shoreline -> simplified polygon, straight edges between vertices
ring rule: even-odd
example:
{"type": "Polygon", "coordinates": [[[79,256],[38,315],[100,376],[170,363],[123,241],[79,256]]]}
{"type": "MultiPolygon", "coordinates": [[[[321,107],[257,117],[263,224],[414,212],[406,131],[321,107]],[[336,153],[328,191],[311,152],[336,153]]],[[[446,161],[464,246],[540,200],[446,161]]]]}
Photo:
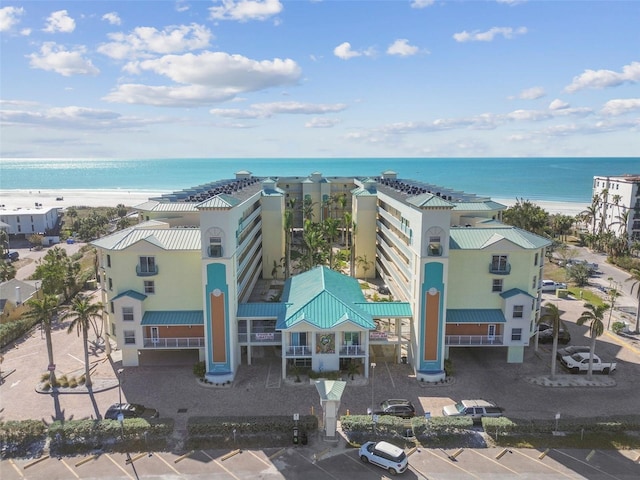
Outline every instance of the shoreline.
{"type": "MultiPolygon", "coordinates": [[[[37,202],[42,208],[95,207],[114,207],[119,204],[123,204],[128,207],[133,207],[145,202],[151,197],[156,197],[172,191],[137,190],[119,189],[83,189],[27,190],[19,189],[15,190],[0,190],[0,210],[35,209],[37,202]]],[[[539,206],[551,214],[560,214],[574,216],[585,210],[590,205],[586,203],[550,201],[544,200],[529,200],[534,204],[539,206]]],[[[493,198],[491,200],[509,207],[515,205],[517,199],[493,198]]]]}

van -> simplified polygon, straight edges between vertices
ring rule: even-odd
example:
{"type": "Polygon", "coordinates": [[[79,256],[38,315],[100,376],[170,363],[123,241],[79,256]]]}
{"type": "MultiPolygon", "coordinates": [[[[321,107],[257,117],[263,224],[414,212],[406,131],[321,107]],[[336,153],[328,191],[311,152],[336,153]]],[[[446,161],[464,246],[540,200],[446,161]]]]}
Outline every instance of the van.
{"type": "Polygon", "coordinates": [[[502,416],[502,409],[494,404],[483,400],[462,400],[462,401],[453,405],[448,405],[443,408],[443,416],[466,416],[471,418],[475,422],[480,422],[482,417],[498,417],[502,416]]]}

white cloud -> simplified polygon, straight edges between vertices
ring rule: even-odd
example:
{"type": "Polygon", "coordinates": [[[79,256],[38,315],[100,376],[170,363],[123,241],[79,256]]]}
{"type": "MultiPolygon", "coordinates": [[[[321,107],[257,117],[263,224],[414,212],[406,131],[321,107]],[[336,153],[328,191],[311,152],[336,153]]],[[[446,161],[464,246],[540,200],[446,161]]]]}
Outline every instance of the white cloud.
{"type": "Polygon", "coordinates": [[[607,101],[601,110],[601,114],[609,116],[617,116],[636,111],[640,111],[640,98],[631,98],[627,99],[615,99],[607,101]]]}
{"type": "Polygon", "coordinates": [[[305,128],[330,128],[340,123],[340,119],[322,118],[316,117],[305,123],[305,128]]]}
{"type": "Polygon", "coordinates": [[[108,35],[111,42],[103,44],[98,47],[99,52],[112,58],[117,59],[148,57],[152,54],[163,54],[178,53],[205,48],[209,45],[213,35],[209,29],[201,25],[191,24],[192,25],[169,26],[161,30],[151,27],[137,27],[130,34],[118,33],[112,33],[108,35]]]}
{"type": "Polygon", "coordinates": [[[111,12],[104,14],[102,17],[102,19],[107,21],[109,24],[114,25],[121,25],[122,22],[120,17],[119,16],[116,12],[111,12]]]}
{"type": "Polygon", "coordinates": [[[177,0],[175,4],[175,7],[176,11],[181,12],[187,11],[190,9],[190,5],[188,4],[186,0],[177,0]]]}
{"type": "Polygon", "coordinates": [[[69,16],[67,10],[61,10],[52,13],[47,19],[45,27],[43,31],[50,33],[55,33],[59,32],[66,33],[72,33],[75,29],[75,20],[69,16]]]}
{"type": "Polygon", "coordinates": [[[351,50],[351,45],[349,42],[345,42],[334,48],[334,55],[341,59],[346,60],[363,55],[359,52],[351,50]]]}
{"type": "Polygon", "coordinates": [[[419,51],[418,47],[410,45],[409,44],[407,39],[397,39],[389,46],[387,50],[387,54],[392,55],[406,56],[410,56],[415,54],[419,51]]]}
{"type": "Polygon", "coordinates": [[[90,60],[83,58],[83,54],[87,52],[84,47],[78,47],[74,50],[66,50],[63,46],[59,45],[54,42],[46,42],[41,46],[40,53],[34,53],[29,55],[30,63],[30,67],[49,71],[53,71],[64,76],[81,75],[97,75],[99,71],[90,60]]]}
{"type": "Polygon", "coordinates": [[[348,107],[344,104],[315,104],[295,102],[273,102],[269,103],[252,104],[248,109],[215,109],[209,110],[212,114],[223,117],[241,119],[269,118],[277,114],[293,114],[314,115],[341,112],[348,107]]]}
{"type": "Polygon", "coordinates": [[[617,72],[610,70],[595,70],[587,69],[580,75],[575,77],[570,85],[565,87],[565,91],[572,93],[587,88],[601,89],[605,88],[618,86],[624,83],[635,83],[640,82],[640,62],[635,61],[622,67],[622,72],[617,72]]]}
{"type": "Polygon", "coordinates": [[[551,110],[558,110],[565,109],[569,107],[569,103],[563,101],[559,99],[555,99],[550,103],[548,108],[551,110]]]}
{"type": "Polygon", "coordinates": [[[531,87],[533,88],[526,89],[519,93],[519,99],[530,100],[534,100],[542,97],[546,95],[546,93],[543,87],[531,87]]]}
{"type": "Polygon", "coordinates": [[[453,35],[454,39],[459,42],[482,41],[488,42],[492,41],[496,36],[500,35],[507,39],[511,39],[518,35],[522,35],[527,33],[527,27],[520,27],[516,29],[509,27],[493,27],[489,30],[484,32],[477,31],[470,32],[464,31],[453,35]]]}
{"type": "Polygon", "coordinates": [[[11,30],[11,28],[19,23],[19,17],[24,14],[24,8],[10,6],[6,7],[0,8],[0,32],[5,32],[11,30]]]}
{"type": "Polygon", "coordinates": [[[431,6],[435,3],[435,0],[413,0],[411,3],[411,8],[420,9],[425,8],[431,6]]]}
{"type": "Polygon", "coordinates": [[[497,3],[506,4],[511,6],[523,3],[524,3],[528,0],[496,0],[497,3]]]}
{"type": "Polygon", "coordinates": [[[210,18],[217,20],[232,20],[244,22],[252,20],[265,20],[280,13],[284,7],[279,0],[218,0],[214,3],[220,4],[219,6],[209,7],[210,18]]]}
{"type": "Polygon", "coordinates": [[[118,86],[116,90],[103,97],[103,100],[114,103],[133,104],[137,104],[167,107],[198,107],[226,101],[232,99],[236,93],[231,89],[227,90],[208,87],[199,85],[177,86],[152,86],[140,84],[123,84],[118,86]]]}

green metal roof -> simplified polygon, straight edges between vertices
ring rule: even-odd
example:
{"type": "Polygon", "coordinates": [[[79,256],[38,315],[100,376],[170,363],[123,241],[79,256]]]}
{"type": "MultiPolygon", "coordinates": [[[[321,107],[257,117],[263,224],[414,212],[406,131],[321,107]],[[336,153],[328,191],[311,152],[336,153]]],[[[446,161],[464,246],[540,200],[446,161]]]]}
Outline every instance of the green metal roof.
{"type": "Polygon", "coordinates": [[[136,300],[143,301],[148,297],[144,294],[140,293],[133,290],[128,290],[124,292],[123,292],[112,298],[112,302],[120,298],[125,297],[129,297],[134,299],[136,300]]]}
{"type": "Polygon", "coordinates": [[[197,212],[196,204],[187,202],[161,202],[154,200],[149,200],[133,207],[137,210],[157,212],[197,212]]]}
{"type": "Polygon", "coordinates": [[[165,250],[200,250],[201,246],[201,239],[200,230],[195,228],[184,228],[162,229],[155,228],[149,229],[133,227],[126,229],[96,240],[92,242],[94,246],[108,250],[123,250],[141,241],[145,241],[165,250]]]}
{"type": "Polygon", "coordinates": [[[495,323],[505,323],[506,321],[503,312],[499,309],[447,309],[447,314],[446,323],[450,324],[463,323],[478,323],[482,324],[495,323]]]}
{"type": "Polygon", "coordinates": [[[450,229],[450,249],[465,249],[470,250],[486,248],[502,240],[508,241],[525,249],[539,249],[551,245],[551,241],[545,238],[518,228],[509,226],[503,226],[499,227],[459,227],[450,229]]]}
{"type": "Polygon", "coordinates": [[[430,193],[423,193],[407,199],[407,203],[408,203],[421,208],[453,208],[453,204],[450,202],[430,193]]]}
{"type": "Polygon", "coordinates": [[[397,318],[412,317],[413,314],[409,303],[405,302],[365,302],[356,304],[375,318],[397,318]]]}
{"type": "Polygon", "coordinates": [[[276,329],[282,330],[287,329],[303,321],[318,329],[331,329],[344,322],[350,322],[364,329],[375,329],[375,324],[370,313],[362,309],[361,304],[365,302],[364,296],[357,280],[323,266],[320,266],[288,279],[283,290],[282,298],[286,304],[285,314],[278,318],[276,329]]]}
{"type": "Polygon", "coordinates": [[[504,205],[491,200],[486,201],[478,202],[452,202],[454,206],[454,211],[485,211],[504,210],[508,207],[504,205]]]}
{"type": "Polygon", "coordinates": [[[228,194],[219,194],[204,201],[196,205],[198,209],[229,209],[240,203],[240,200],[228,194]]]}
{"type": "Polygon", "coordinates": [[[279,302],[256,302],[254,303],[241,303],[238,305],[237,316],[239,318],[278,318],[285,315],[286,304],[279,302]]]}
{"type": "Polygon", "coordinates": [[[518,288],[513,288],[499,294],[503,298],[509,298],[518,295],[523,294],[531,298],[535,298],[527,292],[518,288]]]}
{"type": "Polygon", "coordinates": [[[203,325],[204,323],[202,310],[197,310],[193,311],[146,311],[140,325],[151,325],[155,326],[160,325],[203,325]]]}
{"type": "Polygon", "coordinates": [[[346,381],[330,380],[324,380],[322,381],[316,381],[315,385],[321,400],[327,401],[328,400],[340,401],[341,398],[346,386],[346,381]]]}

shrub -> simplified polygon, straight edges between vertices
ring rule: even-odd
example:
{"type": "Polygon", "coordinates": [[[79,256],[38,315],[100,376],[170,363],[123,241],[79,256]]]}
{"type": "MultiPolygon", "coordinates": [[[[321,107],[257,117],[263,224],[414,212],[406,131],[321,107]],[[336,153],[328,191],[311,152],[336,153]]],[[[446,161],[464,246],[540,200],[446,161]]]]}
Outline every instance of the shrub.
{"type": "Polygon", "coordinates": [[[193,372],[196,377],[201,378],[205,377],[206,371],[206,362],[202,361],[197,363],[193,366],[193,372]]]}
{"type": "Polygon", "coordinates": [[[614,333],[618,334],[623,333],[624,330],[626,326],[624,322],[621,322],[617,321],[612,324],[611,329],[614,333]]]}

